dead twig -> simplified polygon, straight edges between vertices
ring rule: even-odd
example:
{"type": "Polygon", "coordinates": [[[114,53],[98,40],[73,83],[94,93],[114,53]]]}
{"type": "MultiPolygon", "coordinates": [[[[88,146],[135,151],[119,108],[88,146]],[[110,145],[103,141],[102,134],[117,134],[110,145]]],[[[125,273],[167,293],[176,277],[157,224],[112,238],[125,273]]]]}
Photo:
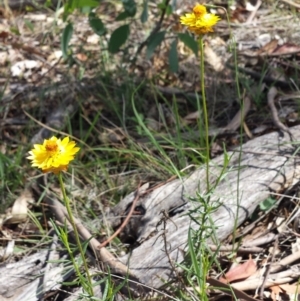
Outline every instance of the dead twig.
{"type": "Polygon", "coordinates": [[[242,243],[242,247],[251,247],[268,244],[269,243],[277,239],[278,235],[272,232],[268,233],[271,230],[267,229],[267,230],[263,232],[265,233],[261,233],[259,237],[246,241],[245,241],[242,243]]]}
{"type": "Polygon", "coordinates": [[[279,262],[272,264],[271,269],[271,273],[277,272],[278,271],[282,269],[291,264],[291,263],[296,261],[300,259],[300,251],[297,252],[292,254],[286,257],[279,262]]]}
{"type": "Polygon", "coordinates": [[[184,286],[185,284],[184,280],[180,276],[170,256],[167,245],[167,239],[166,235],[167,231],[166,226],[167,228],[167,221],[170,220],[174,225],[177,231],[178,228],[175,222],[169,217],[168,213],[164,210],[161,212],[163,216],[162,218],[163,228],[162,238],[163,236],[165,252],[168,258],[170,265],[172,268],[178,279],[184,286]]]}
{"type": "Polygon", "coordinates": [[[258,247],[244,247],[242,246],[238,248],[234,245],[216,246],[218,245],[208,245],[211,251],[217,251],[227,253],[232,253],[232,252],[240,254],[246,254],[259,253],[263,251],[265,249],[258,247]]]}
{"type": "MultiPolygon", "coordinates": [[[[288,283],[292,281],[300,276],[299,265],[294,265],[296,266],[291,266],[289,270],[281,272],[281,273],[274,274],[270,274],[268,278],[265,283],[265,288],[267,288],[276,285],[288,283]]],[[[260,271],[258,271],[255,278],[250,278],[240,282],[230,284],[232,288],[244,291],[245,290],[254,290],[258,287],[262,285],[263,280],[262,280],[260,275],[260,271]]]]}
{"type": "Polygon", "coordinates": [[[258,0],[254,8],[254,9],[249,16],[246,21],[245,24],[249,24],[252,23],[253,20],[256,15],[258,10],[262,3],[262,1],[260,0],[258,0]]]}
{"type": "MultiPolygon", "coordinates": [[[[79,219],[74,217],[74,221],[76,225],[79,234],[82,239],[86,241],[89,241],[89,245],[95,253],[102,263],[106,264],[110,267],[111,271],[117,274],[122,275],[125,277],[131,276],[136,278],[129,270],[127,266],[122,263],[111,254],[107,249],[103,248],[99,248],[100,243],[97,239],[93,238],[92,234],[86,229],[79,219]]],[[[52,212],[53,212],[59,223],[63,224],[67,224],[68,230],[69,228],[69,233],[73,234],[72,228],[70,222],[68,220],[68,215],[65,207],[57,200],[53,194],[52,195],[48,189],[45,195],[44,200],[48,205],[52,212]]],[[[42,195],[38,187],[35,187],[35,190],[41,195],[42,195]]]]}
{"type": "MultiPolygon", "coordinates": [[[[270,263],[267,267],[264,277],[264,279],[261,286],[260,291],[260,299],[263,300],[264,295],[264,291],[266,283],[270,274],[271,269],[271,265],[270,263]]],[[[270,262],[273,263],[275,258],[276,250],[278,247],[278,237],[277,237],[273,246],[273,249],[270,262]]]]}
{"type": "Polygon", "coordinates": [[[278,112],[274,102],[275,102],[275,98],[277,94],[277,90],[275,87],[271,87],[268,93],[267,97],[268,101],[268,105],[271,111],[273,121],[276,127],[277,127],[284,132],[288,133],[290,136],[291,140],[293,140],[293,138],[291,132],[288,127],[285,126],[280,120],[278,116],[278,112]]]}
{"type": "Polygon", "coordinates": [[[257,301],[257,299],[253,298],[240,290],[237,289],[232,287],[228,284],[222,282],[218,280],[212,278],[208,278],[207,281],[211,286],[221,289],[223,288],[224,290],[223,292],[228,295],[230,295],[234,296],[234,299],[240,299],[250,301],[257,301]]]}
{"type": "Polygon", "coordinates": [[[97,248],[100,249],[104,247],[111,241],[116,237],[118,236],[128,223],[133,213],[136,206],[136,204],[140,197],[140,191],[139,193],[140,184],[136,192],[136,195],[132,203],[130,210],[128,214],[121,225],[115,232],[115,233],[106,240],[100,244],[97,248]]]}

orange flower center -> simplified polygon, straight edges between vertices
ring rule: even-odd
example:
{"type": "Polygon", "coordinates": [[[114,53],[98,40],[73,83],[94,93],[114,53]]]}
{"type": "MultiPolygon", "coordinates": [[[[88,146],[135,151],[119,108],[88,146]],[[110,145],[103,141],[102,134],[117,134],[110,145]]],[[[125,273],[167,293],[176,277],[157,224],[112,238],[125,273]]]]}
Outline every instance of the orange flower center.
{"type": "Polygon", "coordinates": [[[202,16],[202,15],[206,14],[206,7],[201,5],[196,5],[193,9],[194,14],[198,17],[202,16]]]}
{"type": "Polygon", "coordinates": [[[47,151],[53,153],[57,152],[58,148],[58,146],[56,142],[54,141],[47,141],[46,145],[45,147],[47,151]]]}

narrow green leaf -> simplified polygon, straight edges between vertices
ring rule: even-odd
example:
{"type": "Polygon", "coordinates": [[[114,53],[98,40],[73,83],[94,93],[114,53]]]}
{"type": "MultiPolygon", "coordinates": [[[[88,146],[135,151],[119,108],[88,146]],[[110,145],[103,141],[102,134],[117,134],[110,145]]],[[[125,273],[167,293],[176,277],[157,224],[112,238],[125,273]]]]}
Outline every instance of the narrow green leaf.
{"type": "Polygon", "coordinates": [[[108,45],[108,50],[112,53],[117,53],[122,45],[125,43],[129,36],[130,32],[129,24],[128,26],[127,24],[120,27],[115,30],[114,31],[111,36],[108,45]]]}
{"type": "Polygon", "coordinates": [[[188,248],[190,256],[190,257],[192,264],[192,269],[196,275],[197,277],[198,283],[199,285],[199,275],[201,275],[201,273],[198,261],[197,262],[197,257],[195,251],[193,243],[192,235],[191,231],[193,230],[189,229],[188,234],[188,248]]]}
{"type": "Polygon", "coordinates": [[[109,280],[107,278],[105,282],[104,290],[101,297],[103,297],[100,299],[105,300],[106,300],[110,286],[109,280]]]}
{"type": "Polygon", "coordinates": [[[31,32],[34,32],[34,26],[32,22],[26,19],[24,19],[24,22],[25,24],[31,32]]]}
{"type": "Polygon", "coordinates": [[[186,33],[179,33],[178,36],[181,41],[189,48],[193,51],[196,56],[198,56],[198,44],[192,36],[186,33]]]}
{"type": "Polygon", "coordinates": [[[89,23],[91,27],[96,34],[100,36],[104,34],[105,34],[106,30],[104,25],[101,19],[96,16],[95,13],[91,12],[89,15],[89,23]]]}
{"type": "Polygon", "coordinates": [[[169,53],[169,67],[171,72],[176,73],[178,70],[178,61],[177,44],[177,40],[174,40],[171,44],[170,50],[169,53]]]}
{"type": "Polygon", "coordinates": [[[157,47],[161,44],[164,39],[165,35],[165,31],[161,31],[154,35],[150,41],[148,43],[146,53],[146,58],[149,59],[150,59],[154,52],[156,48],[157,47]]]}
{"type": "Polygon", "coordinates": [[[63,57],[66,58],[68,57],[68,46],[72,36],[73,32],[73,27],[72,23],[70,23],[64,28],[61,40],[61,48],[63,53],[63,57]]]}
{"type": "Polygon", "coordinates": [[[141,15],[141,19],[140,17],[142,23],[143,23],[147,22],[148,18],[148,0],[145,0],[143,3],[143,10],[141,15]]]}

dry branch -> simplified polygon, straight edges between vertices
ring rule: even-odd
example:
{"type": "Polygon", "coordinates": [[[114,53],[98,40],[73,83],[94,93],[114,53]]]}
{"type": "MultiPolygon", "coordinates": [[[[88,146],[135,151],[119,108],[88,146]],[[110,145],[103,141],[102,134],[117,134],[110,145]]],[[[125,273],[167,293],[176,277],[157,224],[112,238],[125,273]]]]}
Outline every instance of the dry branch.
{"type": "MultiPolygon", "coordinates": [[[[174,263],[183,261],[187,243],[187,235],[189,227],[195,227],[195,225],[187,215],[188,211],[200,205],[196,202],[192,202],[191,198],[195,197],[197,192],[204,197],[206,192],[205,169],[200,168],[188,176],[165,184],[143,196],[138,200],[137,207],[144,209],[145,215],[132,217],[123,234],[135,237],[140,245],[129,255],[124,256],[119,260],[129,264],[129,268],[139,279],[143,283],[157,288],[162,286],[164,282],[174,278],[176,274],[172,269],[165,251],[163,233],[166,237],[170,258],[174,263]],[[166,230],[160,225],[163,209],[172,216],[172,222],[168,220],[166,230]]],[[[223,205],[213,214],[212,218],[217,228],[217,236],[220,241],[224,239],[234,231],[235,226],[240,224],[251,215],[259,203],[266,199],[273,192],[282,192],[291,187],[299,181],[300,171],[298,155],[287,133],[274,132],[249,141],[240,148],[228,153],[230,164],[226,169],[222,180],[213,192],[211,201],[219,202],[223,205]]],[[[115,217],[126,215],[126,209],[131,205],[135,196],[133,192],[122,200],[113,210],[111,214],[114,221],[112,227],[118,227],[122,220],[115,217]]],[[[210,168],[210,182],[212,186],[217,181],[224,166],[224,158],[223,155],[211,161],[210,168]]],[[[300,138],[300,126],[289,129],[296,140],[300,138]]]]}

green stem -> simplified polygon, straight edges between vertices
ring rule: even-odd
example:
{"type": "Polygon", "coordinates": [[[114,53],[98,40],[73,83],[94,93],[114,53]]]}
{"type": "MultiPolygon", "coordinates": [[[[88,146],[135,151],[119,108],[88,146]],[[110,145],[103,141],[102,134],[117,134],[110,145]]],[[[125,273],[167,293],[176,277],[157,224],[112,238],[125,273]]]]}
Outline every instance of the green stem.
{"type": "Polygon", "coordinates": [[[206,154],[205,162],[206,164],[206,177],[207,191],[208,193],[210,189],[209,176],[209,167],[210,155],[209,134],[208,116],[206,102],[205,86],[205,82],[204,73],[205,73],[204,66],[204,47],[203,38],[204,37],[200,36],[198,42],[199,42],[200,52],[200,81],[202,96],[202,101],[203,113],[205,125],[205,134],[206,154]]]}
{"type": "MultiPolygon", "coordinates": [[[[83,262],[89,284],[86,288],[88,293],[91,295],[89,296],[94,296],[91,278],[83,249],[81,243],[77,228],[74,220],[70,204],[70,201],[66,194],[65,187],[63,181],[61,172],[59,172],[58,177],[60,185],[61,190],[62,192],[65,205],[68,215],[69,220],[74,232],[75,239],[83,262]]],[[[77,265],[75,262],[74,258],[72,259],[74,260],[73,264],[79,278],[80,278],[81,274],[77,265]]]]}

